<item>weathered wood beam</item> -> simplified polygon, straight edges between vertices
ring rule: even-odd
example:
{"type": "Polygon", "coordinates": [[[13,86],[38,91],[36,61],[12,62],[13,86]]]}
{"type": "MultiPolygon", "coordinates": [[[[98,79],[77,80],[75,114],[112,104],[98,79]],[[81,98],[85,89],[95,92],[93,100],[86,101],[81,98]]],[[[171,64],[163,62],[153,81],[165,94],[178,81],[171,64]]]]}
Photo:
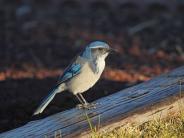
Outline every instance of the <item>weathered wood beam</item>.
{"type": "Polygon", "coordinates": [[[169,73],[164,74],[158,77],[153,78],[153,79],[132,87],[100,99],[93,103],[98,103],[96,109],[86,110],[79,109],[75,108],[58,113],[40,120],[33,121],[19,128],[0,134],[0,138],[20,138],[24,137],[28,138],[37,137],[52,137],[56,136],[69,137],[85,137],[89,136],[90,129],[89,124],[87,120],[87,115],[94,126],[99,125],[99,118],[100,120],[100,126],[99,131],[104,130],[110,130],[116,127],[125,126],[129,123],[135,123],[139,124],[147,121],[154,118],[159,117],[164,117],[169,113],[173,113],[181,111],[182,106],[182,102],[184,102],[183,93],[184,95],[184,66],[183,66],[169,73]]]}

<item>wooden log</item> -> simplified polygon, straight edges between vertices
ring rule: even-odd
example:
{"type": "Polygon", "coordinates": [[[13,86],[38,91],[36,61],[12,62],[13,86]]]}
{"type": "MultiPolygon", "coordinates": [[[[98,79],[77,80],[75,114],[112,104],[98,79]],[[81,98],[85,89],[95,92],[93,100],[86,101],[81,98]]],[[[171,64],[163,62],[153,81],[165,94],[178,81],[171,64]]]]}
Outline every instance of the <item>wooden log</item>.
{"type": "Polygon", "coordinates": [[[131,87],[93,102],[98,103],[96,109],[86,110],[79,109],[75,108],[58,113],[40,120],[32,121],[25,125],[19,128],[0,134],[0,138],[20,138],[24,137],[28,138],[37,137],[67,137],[88,137],[90,133],[89,119],[93,126],[97,126],[100,124],[99,131],[106,130],[110,130],[117,127],[121,126],[125,126],[129,123],[133,123],[138,124],[142,123],[154,118],[166,116],[169,112],[171,114],[180,111],[182,107],[182,103],[184,102],[183,92],[184,84],[184,66],[183,66],[169,73],[164,74],[158,77],[153,78],[153,79],[132,87],[131,87]]]}

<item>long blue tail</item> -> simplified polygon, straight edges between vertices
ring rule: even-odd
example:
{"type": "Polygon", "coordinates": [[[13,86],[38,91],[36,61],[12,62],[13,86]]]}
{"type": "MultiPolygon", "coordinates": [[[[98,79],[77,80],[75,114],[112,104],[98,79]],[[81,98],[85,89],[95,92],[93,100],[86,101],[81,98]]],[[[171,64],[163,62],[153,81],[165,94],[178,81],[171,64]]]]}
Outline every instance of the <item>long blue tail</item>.
{"type": "Polygon", "coordinates": [[[43,100],[40,105],[36,110],[33,115],[36,115],[42,113],[43,111],[52,100],[55,96],[57,93],[64,91],[65,90],[63,90],[58,87],[56,88],[54,88],[52,92],[51,90],[51,93],[45,98],[43,100]]]}

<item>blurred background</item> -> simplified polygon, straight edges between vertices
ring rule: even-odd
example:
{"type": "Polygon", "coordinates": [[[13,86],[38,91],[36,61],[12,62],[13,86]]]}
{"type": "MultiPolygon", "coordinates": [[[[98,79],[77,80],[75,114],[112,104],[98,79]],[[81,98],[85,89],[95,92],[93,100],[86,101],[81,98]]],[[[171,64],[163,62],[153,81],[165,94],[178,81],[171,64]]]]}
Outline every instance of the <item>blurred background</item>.
{"type": "MultiPolygon", "coordinates": [[[[118,49],[119,53],[108,57],[107,61],[107,65],[100,81],[84,95],[89,102],[139,83],[183,65],[184,61],[184,2],[181,0],[121,0],[44,0],[16,0],[12,1],[4,0],[0,0],[0,95],[0,133],[22,125],[33,119],[32,114],[42,100],[49,92],[56,83],[59,76],[75,55],[90,42],[96,40],[101,40],[107,42],[112,47],[118,49]]],[[[49,115],[75,107],[78,102],[75,97],[66,92],[59,94],[55,98],[44,112],[39,118],[45,117],[49,115]]]]}

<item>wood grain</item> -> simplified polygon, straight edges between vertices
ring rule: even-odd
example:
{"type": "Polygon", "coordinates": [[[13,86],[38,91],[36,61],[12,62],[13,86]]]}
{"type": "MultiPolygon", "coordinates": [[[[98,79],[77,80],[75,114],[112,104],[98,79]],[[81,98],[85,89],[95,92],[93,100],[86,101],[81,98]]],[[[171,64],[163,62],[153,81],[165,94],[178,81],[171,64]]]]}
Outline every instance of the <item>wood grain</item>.
{"type": "Polygon", "coordinates": [[[28,138],[37,137],[73,137],[89,137],[90,129],[89,124],[87,120],[87,115],[94,127],[100,124],[99,131],[110,130],[117,127],[121,126],[125,126],[130,123],[140,124],[145,122],[154,118],[163,117],[169,114],[178,113],[181,109],[183,105],[179,103],[184,103],[183,93],[184,83],[184,66],[183,66],[169,73],[164,74],[158,77],[153,78],[153,79],[140,84],[118,92],[114,94],[102,98],[93,102],[97,104],[97,109],[85,110],[75,108],[58,113],[40,120],[33,121],[19,128],[0,134],[0,138],[20,138],[24,137],[28,138]]]}

